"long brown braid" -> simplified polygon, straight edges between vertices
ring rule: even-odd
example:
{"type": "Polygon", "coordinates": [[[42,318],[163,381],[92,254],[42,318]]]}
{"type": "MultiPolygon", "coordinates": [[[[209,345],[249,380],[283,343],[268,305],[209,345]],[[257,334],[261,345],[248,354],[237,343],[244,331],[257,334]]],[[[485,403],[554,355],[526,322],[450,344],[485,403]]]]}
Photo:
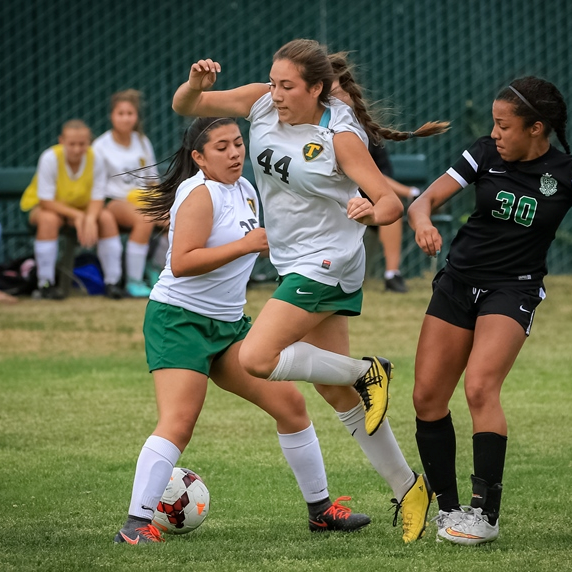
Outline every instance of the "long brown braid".
{"type": "Polygon", "coordinates": [[[426,123],[413,132],[407,131],[400,131],[390,127],[383,127],[372,117],[360,86],[355,80],[352,66],[348,61],[348,52],[338,52],[328,56],[335,75],[338,79],[341,88],[348,93],[352,100],[354,112],[358,120],[365,130],[371,141],[377,144],[383,139],[398,141],[403,141],[415,137],[425,137],[443,133],[449,129],[449,122],[430,122],[426,123]]]}
{"type": "Polygon", "coordinates": [[[314,86],[321,82],[324,86],[318,100],[323,104],[328,104],[333,81],[337,78],[341,86],[351,97],[356,117],[366,132],[370,140],[377,144],[383,139],[401,141],[416,137],[425,137],[446,132],[449,128],[449,122],[427,122],[415,131],[400,131],[387,127],[383,127],[372,117],[360,86],[355,80],[352,72],[352,68],[347,59],[348,52],[340,52],[328,55],[327,48],[314,40],[304,39],[296,39],[284,45],[274,54],[273,61],[282,60],[288,60],[295,64],[302,78],[308,87],[314,86]]]}

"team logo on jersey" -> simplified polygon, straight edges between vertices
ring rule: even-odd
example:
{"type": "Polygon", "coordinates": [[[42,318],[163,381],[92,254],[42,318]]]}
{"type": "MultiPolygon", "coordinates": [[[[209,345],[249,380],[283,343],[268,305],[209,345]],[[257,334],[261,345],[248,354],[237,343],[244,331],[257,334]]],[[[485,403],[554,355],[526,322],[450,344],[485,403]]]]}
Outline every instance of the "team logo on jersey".
{"type": "Polygon", "coordinates": [[[250,198],[247,198],[246,200],[253,213],[256,214],[256,209],[254,200],[250,198]]]}
{"type": "Polygon", "coordinates": [[[303,153],[305,161],[309,162],[317,158],[322,152],[324,148],[322,145],[313,142],[305,145],[303,149],[303,153]]]}
{"type": "Polygon", "coordinates": [[[554,194],[557,190],[557,181],[548,173],[546,173],[541,176],[540,181],[540,191],[546,196],[550,196],[554,194]]]}
{"type": "Polygon", "coordinates": [[[139,160],[140,167],[145,167],[146,163],[145,159],[144,157],[140,157],[139,160]]]}

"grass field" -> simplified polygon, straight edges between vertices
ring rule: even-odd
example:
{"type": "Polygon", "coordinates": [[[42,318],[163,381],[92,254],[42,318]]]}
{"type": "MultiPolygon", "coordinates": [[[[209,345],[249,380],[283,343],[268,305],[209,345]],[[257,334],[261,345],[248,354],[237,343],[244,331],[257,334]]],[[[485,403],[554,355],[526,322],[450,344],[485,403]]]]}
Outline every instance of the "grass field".
{"type": "MultiPolygon", "coordinates": [[[[572,570],[571,470],[572,466],[571,381],[572,277],[552,277],[547,280],[548,298],[540,307],[531,336],[504,386],[503,401],[510,427],[500,538],[496,543],[475,548],[435,543],[435,523],[430,525],[425,539],[407,546],[402,543],[400,528],[392,528],[391,491],[380,479],[327,405],[308,384],[300,383],[322,445],[332,497],[352,495],[351,508],[370,514],[373,524],[355,535],[309,534],[305,505],[279,448],[272,421],[254,407],[212,386],[192,441],[179,463],[201,474],[211,491],[211,512],[202,527],[187,536],[169,537],[167,543],[136,548],[111,543],[125,517],[137,454],[156,421],[152,379],[146,369],[141,329],[145,300],[115,301],[77,296],[61,302],[23,300],[12,306],[0,306],[0,570],[82,570],[313,571],[530,571],[572,570]]],[[[374,353],[390,357],[396,365],[389,419],[411,467],[420,469],[414,436],[414,413],[411,402],[414,356],[417,337],[430,290],[429,277],[410,281],[411,291],[408,295],[384,294],[376,281],[365,285],[364,315],[351,320],[352,354],[357,357],[374,353]]],[[[451,405],[457,431],[459,487],[464,504],[469,502],[469,476],[472,470],[470,420],[460,387],[451,405]]],[[[271,290],[261,287],[250,290],[248,311],[255,317],[271,290]]]]}

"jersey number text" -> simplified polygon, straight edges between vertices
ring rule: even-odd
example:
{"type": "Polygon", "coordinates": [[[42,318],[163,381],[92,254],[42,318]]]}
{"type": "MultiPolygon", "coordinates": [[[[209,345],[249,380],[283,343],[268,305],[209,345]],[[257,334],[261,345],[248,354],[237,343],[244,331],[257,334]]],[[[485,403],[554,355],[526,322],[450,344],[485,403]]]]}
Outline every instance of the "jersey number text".
{"type": "MultiPolygon", "coordinates": [[[[274,169],[280,176],[281,180],[285,183],[289,184],[289,177],[288,168],[292,158],[288,156],[284,156],[273,165],[274,169]]],[[[272,170],[271,172],[273,150],[266,148],[257,158],[258,164],[263,167],[265,174],[272,176],[272,170]]]]}
{"type": "MultiPolygon", "coordinates": [[[[531,226],[537,209],[537,203],[536,199],[527,196],[523,196],[517,201],[514,217],[515,222],[526,227],[531,226]]],[[[501,206],[499,210],[493,210],[491,214],[493,217],[504,220],[508,220],[511,216],[516,200],[515,194],[500,190],[495,198],[501,202],[501,206]]]]}

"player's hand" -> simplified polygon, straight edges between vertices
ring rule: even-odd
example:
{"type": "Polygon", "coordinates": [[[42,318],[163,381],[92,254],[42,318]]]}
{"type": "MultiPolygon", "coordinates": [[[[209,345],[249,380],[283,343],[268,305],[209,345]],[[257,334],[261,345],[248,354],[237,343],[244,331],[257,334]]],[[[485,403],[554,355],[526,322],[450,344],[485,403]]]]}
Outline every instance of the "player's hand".
{"type": "Polygon", "coordinates": [[[247,233],[243,239],[241,239],[246,250],[246,254],[250,253],[261,252],[268,250],[268,242],[266,234],[266,230],[263,228],[255,228],[247,233]]]}
{"type": "Polygon", "coordinates": [[[427,225],[417,226],[415,233],[415,240],[418,245],[428,256],[435,257],[440,253],[442,246],[442,238],[436,227],[431,224],[425,224],[427,225]]]}
{"type": "Polygon", "coordinates": [[[221,67],[219,63],[209,59],[203,59],[192,64],[189,76],[189,85],[192,90],[203,91],[210,89],[216,81],[216,74],[221,71],[221,67]]]}
{"type": "Polygon", "coordinates": [[[349,200],[347,206],[347,215],[349,219],[353,219],[362,224],[367,225],[375,224],[375,219],[373,205],[369,200],[362,197],[356,197],[349,200]]]}
{"type": "Polygon", "coordinates": [[[84,238],[84,227],[85,215],[82,211],[78,211],[73,218],[73,225],[76,231],[78,242],[83,246],[84,238]]]}
{"type": "Polygon", "coordinates": [[[95,218],[91,216],[86,216],[84,220],[82,238],[80,241],[81,246],[88,248],[93,247],[97,243],[98,237],[98,227],[97,222],[95,218]]]}

